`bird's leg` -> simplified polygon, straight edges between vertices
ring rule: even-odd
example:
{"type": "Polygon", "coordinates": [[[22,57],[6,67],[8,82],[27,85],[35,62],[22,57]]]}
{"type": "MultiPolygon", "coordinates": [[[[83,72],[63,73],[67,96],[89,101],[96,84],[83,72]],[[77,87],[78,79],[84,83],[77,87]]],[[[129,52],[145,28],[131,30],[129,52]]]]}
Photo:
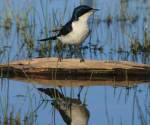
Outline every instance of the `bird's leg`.
{"type": "Polygon", "coordinates": [[[80,62],[84,62],[84,57],[83,59],[82,51],[80,45],[76,45],[77,53],[80,58],[80,62]]]}
{"type": "Polygon", "coordinates": [[[83,57],[82,59],[81,57],[80,62],[84,62],[85,61],[83,57]]]}
{"type": "Polygon", "coordinates": [[[61,62],[63,60],[63,56],[64,46],[66,45],[62,44],[61,51],[58,57],[58,62],[61,62]]]}
{"type": "Polygon", "coordinates": [[[83,57],[82,50],[82,48],[83,47],[79,46],[79,50],[80,62],[84,62],[85,61],[83,57]]]}
{"type": "Polygon", "coordinates": [[[61,62],[63,59],[62,55],[60,54],[58,57],[58,62],[61,62]]]}
{"type": "Polygon", "coordinates": [[[58,62],[61,62],[63,58],[61,57],[63,56],[59,56],[58,58],[58,62]]]}
{"type": "Polygon", "coordinates": [[[78,95],[76,96],[78,96],[78,100],[80,100],[80,95],[82,91],[83,87],[84,86],[80,86],[79,89],[78,95]]]}

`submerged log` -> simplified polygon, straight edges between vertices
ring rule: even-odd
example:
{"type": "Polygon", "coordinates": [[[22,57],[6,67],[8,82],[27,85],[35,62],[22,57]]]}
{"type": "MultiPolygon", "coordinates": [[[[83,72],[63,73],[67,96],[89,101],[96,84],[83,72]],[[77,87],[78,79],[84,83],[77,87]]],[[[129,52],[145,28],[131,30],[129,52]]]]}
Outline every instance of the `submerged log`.
{"type": "Polygon", "coordinates": [[[52,83],[58,85],[68,85],[69,83],[72,85],[93,85],[98,85],[98,83],[103,83],[103,85],[108,84],[108,82],[118,85],[123,86],[129,84],[134,84],[139,81],[141,82],[145,82],[150,81],[150,65],[141,64],[133,63],[135,62],[123,61],[110,61],[88,60],[84,60],[86,61],[81,63],[79,59],[65,59],[61,61],[63,62],[58,62],[58,58],[34,58],[36,59],[27,60],[23,60],[11,62],[8,64],[1,64],[0,67],[1,73],[1,77],[2,77],[24,81],[34,82],[39,83],[45,83],[50,84],[52,83]],[[78,82],[79,84],[76,83],[78,82]]]}

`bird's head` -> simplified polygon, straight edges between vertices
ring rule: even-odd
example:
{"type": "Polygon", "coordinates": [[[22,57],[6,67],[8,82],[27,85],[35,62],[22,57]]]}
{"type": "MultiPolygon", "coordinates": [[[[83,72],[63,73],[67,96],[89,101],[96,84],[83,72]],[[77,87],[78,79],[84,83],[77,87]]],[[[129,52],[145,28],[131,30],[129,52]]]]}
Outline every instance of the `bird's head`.
{"type": "Polygon", "coordinates": [[[72,19],[73,20],[77,20],[81,17],[84,16],[88,18],[88,17],[94,13],[94,12],[99,10],[100,9],[95,9],[86,5],[81,5],[77,7],[76,7],[73,12],[72,19]]]}

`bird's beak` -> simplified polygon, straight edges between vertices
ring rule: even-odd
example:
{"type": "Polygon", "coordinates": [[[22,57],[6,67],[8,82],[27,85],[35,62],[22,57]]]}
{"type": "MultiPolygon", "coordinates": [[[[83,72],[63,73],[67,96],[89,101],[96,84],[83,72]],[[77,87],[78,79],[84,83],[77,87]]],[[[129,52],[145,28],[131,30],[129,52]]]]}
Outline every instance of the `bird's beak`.
{"type": "Polygon", "coordinates": [[[101,9],[91,9],[94,11],[99,11],[101,9]]]}

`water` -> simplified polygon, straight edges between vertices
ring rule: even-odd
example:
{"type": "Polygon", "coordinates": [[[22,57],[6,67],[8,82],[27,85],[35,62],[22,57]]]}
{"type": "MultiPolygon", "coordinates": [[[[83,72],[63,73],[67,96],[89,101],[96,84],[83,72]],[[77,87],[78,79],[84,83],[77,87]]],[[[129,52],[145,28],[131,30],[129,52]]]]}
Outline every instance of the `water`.
{"type": "MultiPolygon", "coordinates": [[[[149,58],[149,48],[150,42],[149,37],[150,25],[149,27],[150,15],[150,0],[118,0],[114,1],[108,0],[98,0],[88,1],[71,0],[73,1],[65,0],[58,1],[52,0],[44,0],[46,1],[38,0],[19,1],[13,0],[0,0],[0,59],[1,63],[8,62],[8,61],[38,57],[39,55],[46,56],[56,56],[58,55],[57,51],[54,51],[56,44],[55,42],[50,43],[38,43],[36,40],[47,35],[51,35],[51,30],[61,25],[65,24],[70,17],[74,7],[79,5],[81,3],[87,4],[100,9],[89,21],[89,23],[92,33],[82,46],[88,46],[88,49],[84,50],[84,56],[86,59],[109,60],[130,60],[135,61],[138,63],[150,63],[149,58]],[[139,41],[139,42],[145,50],[131,48],[131,44],[136,42],[134,41],[139,41]],[[42,54],[39,52],[42,48],[42,54]],[[20,23],[16,23],[18,19],[20,23]],[[16,29],[18,25],[20,29],[16,29]]],[[[106,86],[95,86],[85,87],[81,93],[81,101],[85,101],[90,114],[89,124],[97,125],[101,124],[106,125],[150,125],[150,87],[149,83],[141,83],[141,84],[130,88],[106,86]]],[[[56,110],[54,114],[54,109],[51,105],[51,99],[38,91],[37,88],[42,87],[54,87],[49,85],[42,86],[44,85],[31,84],[19,81],[5,79],[1,79],[0,89],[1,87],[0,96],[0,124],[4,125],[4,115],[9,117],[12,112],[14,120],[19,116],[22,125],[27,121],[29,122],[25,124],[42,125],[53,125],[55,120],[55,124],[65,124],[60,115],[56,110]],[[48,102],[44,101],[42,104],[43,97],[45,100],[49,100],[48,102]]],[[[73,97],[77,98],[78,88],[63,87],[62,89],[66,96],[70,96],[72,94],[73,97]]],[[[68,55],[67,51],[64,56],[68,55]]]]}
{"type": "MultiPolygon", "coordinates": [[[[137,87],[129,89],[121,87],[115,88],[114,88],[110,86],[96,86],[87,88],[87,87],[84,88],[81,94],[81,100],[83,101],[85,97],[85,94],[88,88],[88,90],[86,100],[87,107],[90,112],[90,115],[89,124],[99,125],[100,124],[108,125],[109,124],[114,124],[118,125],[122,124],[135,125],[140,125],[142,124],[142,120],[148,125],[149,125],[149,121],[150,119],[149,115],[150,105],[150,96],[149,85],[145,83],[141,84],[143,85],[138,85],[137,87]]],[[[18,113],[19,111],[21,118],[25,118],[25,116],[36,115],[37,119],[35,124],[42,124],[47,125],[53,122],[53,117],[52,113],[53,109],[51,105],[51,101],[47,103],[46,101],[38,108],[43,99],[47,100],[52,100],[43,94],[41,99],[41,93],[36,89],[44,86],[40,85],[33,85],[10,80],[9,83],[9,90],[8,94],[7,91],[8,91],[6,86],[8,81],[6,80],[4,84],[5,87],[2,89],[1,94],[1,112],[1,116],[3,116],[3,112],[2,111],[6,108],[2,109],[2,108],[5,104],[6,101],[9,105],[8,112],[14,111],[14,114],[18,113]],[[6,100],[8,95],[9,98],[8,103],[6,100]],[[35,112],[34,115],[29,113],[35,112]]],[[[56,112],[56,124],[64,124],[63,120],[58,112],[56,112]]],[[[70,88],[64,88],[63,91],[66,92],[66,95],[69,96],[71,91],[70,88]]],[[[77,98],[78,88],[73,88],[74,92],[73,97],[77,98]]],[[[45,87],[49,87],[51,86],[47,86],[45,87]]]]}

